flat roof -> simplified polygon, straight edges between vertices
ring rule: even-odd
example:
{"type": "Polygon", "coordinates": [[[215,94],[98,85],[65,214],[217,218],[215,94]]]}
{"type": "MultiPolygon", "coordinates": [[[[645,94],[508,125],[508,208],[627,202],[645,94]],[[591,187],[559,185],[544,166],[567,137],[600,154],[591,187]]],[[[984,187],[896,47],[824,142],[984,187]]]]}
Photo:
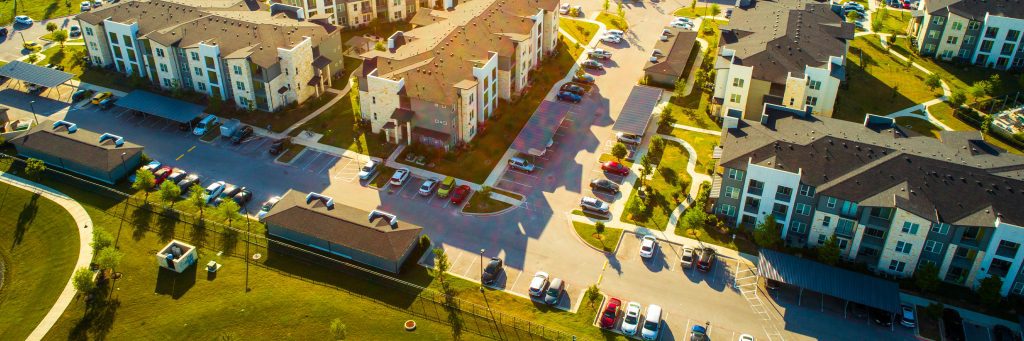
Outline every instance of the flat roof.
{"type": "Polygon", "coordinates": [[[845,300],[854,302],[896,314],[900,311],[899,287],[897,283],[872,276],[847,270],[806,259],[766,249],[761,249],[759,258],[758,271],[759,276],[845,300]]]}
{"type": "Polygon", "coordinates": [[[548,101],[544,101],[539,106],[513,142],[512,148],[522,153],[538,156],[542,154],[546,149],[549,141],[553,139],[555,132],[559,129],[569,110],[572,106],[564,102],[548,101]]]}
{"type": "Polygon", "coordinates": [[[49,88],[53,88],[65,83],[73,78],[72,74],[63,71],[18,61],[13,61],[0,67],[0,76],[2,76],[49,88]]]}
{"type": "Polygon", "coordinates": [[[119,99],[115,103],[116,106],[141,112],[161,117],[170,120],[182,123],[187,122],[194,118],[203,114],[205,107],[203,106],[142,90],[134,90],[127,95],[119,99]]]}
{"type": "Polygon", "coordinates": [[[652,116],[653,111],[659,102],[663,91],[662,89],[643,85],[635,85],[631,91],[612,128],[616,131],[630,134],[643,135],[652,116]]]}

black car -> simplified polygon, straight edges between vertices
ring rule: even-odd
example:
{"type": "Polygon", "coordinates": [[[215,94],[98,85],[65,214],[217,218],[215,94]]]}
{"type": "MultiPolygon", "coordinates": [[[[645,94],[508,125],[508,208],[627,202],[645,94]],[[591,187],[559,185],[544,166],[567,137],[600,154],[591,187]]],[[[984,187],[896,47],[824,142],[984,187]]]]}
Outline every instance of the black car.
{"type": "Polygon", "coordinates": [[[481,280],[483,284],[491,284],[495,282],[499,276],[503,268],[503,261],[499,258],[493,257],[488,264],[484,270],[481,276],[481,280]]]}
{"type": "Polygon", "coordinates": [[[593,191],[603,191],[615,194],[619,193],[619,185],[612,181],[607,179],[595,179],[591,181],[590,186],[593,191]]]}
{"type": "Polygon", "coordinates": [[[92,97],[94,93],[95,92],[91,90],[81,89],[74,92],[72,97],[72,101],[75,102],[92,97]]]}
{"type": "Polygon", "coordinates": [[[992,341],[1014,341],[1019,340],[1016,335],[1012,330],[1007,327],[1003,325],[996,325],[991,329],[992,337],[992,341]]]}
{"type": "Polygon", "coordinates": [[[5,27],[0,27],[0,38],[6,37],[8,34],[8,29],[5,27]]]}
{"type": "Polygon", "coordinates": [[[197,116],[192,119],[186,122],[183,122],[179,124],[179,130],[182,131],[192,131],[192,129],[205,117],[199,116],[197,116]]]}
{"type": "Polygon", "coordinates": [[[594,77],[588,74],[583,73],[574,75],[572,81],[574,82],[587,84],[594,83],[594,77]]]}
{"type": "Polygon", "coordinates": [[[892,326],[893,317],[891,313],[880,309],[874,308],[869,308],[869,315],[872,321],[877,324],[881,326],[888,327],[892,326]]]}
{"type": "Polygon", "coordinates": [[[279,139],[273,142],[268,152],[272,155],[278,155],[284,150],[286,143],[290,141],[291,140],[287,137],[285,138],[279,139]]]}
{"type": "Polygon", "coordinates": [[[245,139],[253,135],[253,127],[246,125],[236,131],[231,138],[233,144],[239,144],[245,139]]]}
{"type": "Polygon", "coordinates": [[[573,93],[581,96],[585,94],[587,90],[583,87],[579,85],[571,83],[567,83],[563,85],[562,85],[560,89],[560,90],[573,93]]]}
{"type": "Polygon", "coordinates": [[[180,188],[183,194],[187,192],[193,185],[201,185],[200,177],[196,174],[192,173],[193,174],[188,174],[181,180],[177,184],[180,188]]]}
{"type": "Polygon", "coordinates": [[[252,199],[253,195],[252,191],[245,187],[241,187],[237,193],[232,198],[239,206],[243,206],[247,203],[252,199]]]}
{"type": "Polygon", "coordinates": [[[945,308],[942,313],[942,320],[945,340],[954,341],[966,341],[965,331],[962,318],[957,311],[949,308],[945,308]]]}
{"type": "Polygon", "coordinates": [[[868,316],[868,312],[869,308],[862,304],[854,302],[850,302],[848,309],[848,313],[858,318],[864,318],[868,316]]]}
{"type": "Polygon", "coordinates": [[[707,247],[702,250],[699,258],[698,259],[697,266],[698,270],[705,272],[709,272],[713,266],[716,258],[716,253],[714,249],[709,247],[707,247]]]}

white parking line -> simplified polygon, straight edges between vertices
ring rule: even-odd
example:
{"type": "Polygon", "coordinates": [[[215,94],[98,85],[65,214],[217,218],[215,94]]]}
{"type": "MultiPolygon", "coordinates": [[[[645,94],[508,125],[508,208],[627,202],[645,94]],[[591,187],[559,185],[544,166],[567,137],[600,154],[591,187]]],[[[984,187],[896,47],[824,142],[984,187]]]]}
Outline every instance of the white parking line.
{"type": "Polygon", "coordinates": [[[510,180],[506,179],[500,179],[499,182],[501,181],[510,182],[514,184],[515,184],[526,187],[531,188],[532,188],[532,186],[524,184],[510,180]]]}
{"type": "MultiPolygon", "coordinates": [[[[450,268],[454,268],[463,254],[465,253],[461,252],[456,254],[458,255],[457,256],[455,260],[451,262],[450,268]]],[[[446,253],[448,252],[447,250],[446,253]]]]}
{"type": "Polygon", "coordinates": [[[524,268],[524,270],[520,270],[515,280],[512,284],[512,285],[506,288],[506,290],[510,291],[514,289],[515,285],[518,281],[521,276],[525,270],[524,268]]]}
{"type": "Polygon", "coordinates": [[[311,158],[311,160],[304,165],[299,168],[304,170],[317,159],[321,156],[325,155],[322,153],[317,152],[316,151],[317,155],[311,158]]]}
{"type": "Polygon", "coordinates": [[[333,161],[329,161],[316,173],[318,174],[322,174],[326,171],[328,170],[335,165],[338,160],[337,158],[333,158],[335,159],[333,161]],[[335,162],[335,164],[332,164],[332,162],[335,162]]]}

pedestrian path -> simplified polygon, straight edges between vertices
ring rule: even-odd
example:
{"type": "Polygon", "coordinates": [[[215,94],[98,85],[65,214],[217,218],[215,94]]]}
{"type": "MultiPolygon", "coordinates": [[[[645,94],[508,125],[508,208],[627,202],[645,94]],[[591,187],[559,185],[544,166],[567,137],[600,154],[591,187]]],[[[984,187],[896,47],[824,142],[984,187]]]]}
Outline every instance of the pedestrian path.
{"type": "MultiPolygon", "coordinates": [[[[78,228],[79,240],[79,254],[74,269],[76,270],[90,265],[93,256],[91,228],[94,228],[92,220],[85,209],[78,202],[58,191],[5,172],[0,172],[0,182],[40,194],[45,198],[55,202],[67,210],[74,220],[78,228]]],[[[68,280],[63,290],[57,300],[42,320],[27,338],[29,340],[41,340],[57,321],[74,299],[77,291],[74,287],[72,273],[68,275],[68,280]]]]}
{"type": "Polygon", "coordinates": [[[674,123],[672,125],[674,128],[701,133],[714,135],[718,136],[723,133],[720,131],[707,129],[674,123]]]}

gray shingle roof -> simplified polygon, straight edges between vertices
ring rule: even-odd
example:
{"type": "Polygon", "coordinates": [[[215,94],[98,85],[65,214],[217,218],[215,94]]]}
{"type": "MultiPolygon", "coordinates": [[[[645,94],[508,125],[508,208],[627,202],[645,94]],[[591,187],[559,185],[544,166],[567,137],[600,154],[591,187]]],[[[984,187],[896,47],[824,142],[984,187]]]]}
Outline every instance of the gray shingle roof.
{"type": "Polygon", "coordinates": [[[142,152],[143,147],[134,143],[126,142],[119,146],[111,139],[100,142],[101,133],[78,128],[72,132],[68,130],[66,126],[55,126],[54,121],[45,120],[9,141],[17,147],[23,147],[44,153],[65,160],[108,172],[120,166],[123,162],[142,152]],[[127,153],[123,158],[122,153],[127,153]]]}
{"type": "Polygon", "coordinates": [[[924,10],[931,14],[944,16],[951,12],[959,16],[978,21],[984,21],[986,14],[1012,18],[1024,19],[1024,5],[1015,0],[930,0],[924,2],[924,10]]]}

